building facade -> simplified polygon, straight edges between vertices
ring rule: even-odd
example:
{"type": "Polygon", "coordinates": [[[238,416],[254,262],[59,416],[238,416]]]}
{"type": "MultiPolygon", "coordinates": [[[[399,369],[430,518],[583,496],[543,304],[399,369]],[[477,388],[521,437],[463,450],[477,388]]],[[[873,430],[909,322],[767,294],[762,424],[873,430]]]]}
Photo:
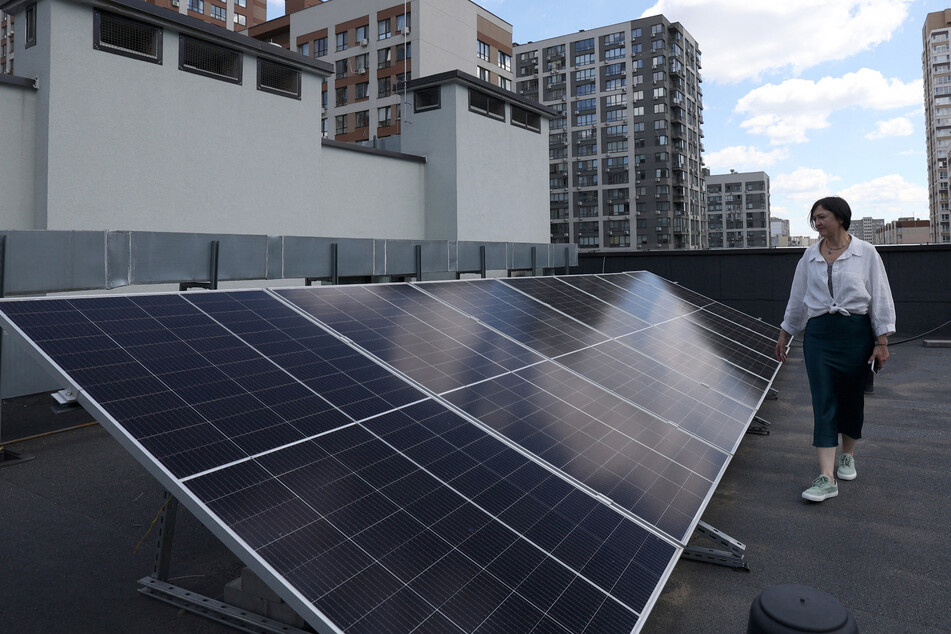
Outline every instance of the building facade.
{"type": "MultiPolygon", "coordinates": [[[[732,171],[728,174],[706,175],[707,224],[710,248],[763,248],[771,246],[771,229],[769,176],[763,171],[741,173],[732,171]]],[[[785,229],[788,237],[788,220],[785,229]]]]}
{"type": "Polygon", "coordinates": [[[705,205],[701,155],[703,112],[700,70],[701,53],[696,41],[683,26],[659,15],[515,46],[516,93],[554,108],[562,115],[549,123],[549,182],[552,243],[574,242],[584,251],[607,249],[697,249],[706,247],[705,205]]]}
{"type": "Polygon", "coordinates": [[[0,74],[13,74],[14,70],[14,57],[13,53],[15,40],[14,31],[14,16],[6,14],[0,10],[0,74]]]}
{"type": "Polygon", "coordinates": [[[875,244],[923,244],[931,241],[931,223],[927,220],[920,220],[909,217],[905,217],[883,224],[877,231],[875,244]]]}
{"type": "Polygon", "coordinates": [[[923,50],[922,59],[929,187],[929,210],[932,242],[951,243],[951,211],[949,205],[948,153],[951,148],[951,54],[949,38],[951,34],[951,8],[943,11],[928,13],[922,31],[923,50]]]}
{"type": "MultiPolygon", "coordinates": [[[[470,0],[410,0],[406,2],[391,0],[349,0],[345,2],[325,2],[302,7],[298,10],[249,30],[250,36],[274,43],[333,65],[334,72],[325,85],[322,104],[322,130],[326,138],[376,145],[378,140],[400,135],[403,122],[402,104],[408,82],[415,78],[458,70],[505,89],[512,87],[512,26],[470,0]]],[[[390,149],[399,149],[398,140],[377,144],[390,149]]],[[[290,4],[288,10],[297,9],[298,5],[290,4]]]]}
{"type": "Polygon", "coordinates": [[[548,233],[546,175],[547,121],[554,111],[461,71],[416,79],[407,88],[406,111],[412,122],[402,136],[408,151],[400,153],[321,139],[319,114],[322,83],[333,71],[332,65],[136,0],[11,0],[0,5],[16,17],[18,26],[32,21],[37,37],[29,48],[17,39],[17,75],[0,75],[0,144],[6,161],[0,173],[0,228],[7,230],[114,230],[316,236],[347,238],[547,243],[548,233]],[[516,220],[507,205],[487,204],[486,191],[520,209],[516,220]],[[171,112],[216,113],[213,126],[206,117],[169,117],[171,112]],[[254,169],[239,168],[250,160],[254,169]]]}
{"type": "Polygon", "coordinates": [[[865,241],[874,244],[880,244],[878,235],[884,224],[884,219],[868,217],[864,217],[860,219],[853,218],[850,225],[848,232],[865,241]]]}

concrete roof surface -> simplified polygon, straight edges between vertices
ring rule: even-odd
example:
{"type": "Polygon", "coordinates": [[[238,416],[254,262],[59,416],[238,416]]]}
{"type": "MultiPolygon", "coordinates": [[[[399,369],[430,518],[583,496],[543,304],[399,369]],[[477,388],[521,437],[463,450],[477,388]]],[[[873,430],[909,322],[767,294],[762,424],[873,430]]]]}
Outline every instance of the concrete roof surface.
{"type": "MultiPolygon", "coordinates": [[[[677,632],[729,633],[745,632],[750,604],[759,593],[775,584],[794,583],[818,588],[838,598],[853,615],[862,633],[912,633],[951,632],[951,488],[951,349],[923,347],[919,341],[891,347],[892,356],[867,399],[864,437],[856,452],[857,480],[840,483],[840,496],[815,505],[799,498],[818,471],[811,444],[812,414],[801,349],[796,347],[774,383],[779,399],[765,401],[759,415],[772,423],[769,436],[746,436],[704,514],[703,520],[746,545],[747,572],[691,561],[679,561],[642,631],[649,634],[677,632]]],[[[34,456],[33,460],[0,468],[0,631],[7,633],[46,631],[131,631],[208,633],[234,630],[137,594],[137,581],[150,573],[156,550],[154,533],[135,551],[163,503],[163,489],[101,426],[93,426],[7,445],[8,449],[34,456]]],[[[216,599],[222,596],[224,584],[239,575],[241,562],[183,508],[176,526],[170,582],[216,599]]],[[[53,415],[48,394],[7,400],[2,411],[2,440],[9,441],[91,420],[83,410],[53,415]]],[[[704,539],[695,545],[716,547],[704,539]]]]}

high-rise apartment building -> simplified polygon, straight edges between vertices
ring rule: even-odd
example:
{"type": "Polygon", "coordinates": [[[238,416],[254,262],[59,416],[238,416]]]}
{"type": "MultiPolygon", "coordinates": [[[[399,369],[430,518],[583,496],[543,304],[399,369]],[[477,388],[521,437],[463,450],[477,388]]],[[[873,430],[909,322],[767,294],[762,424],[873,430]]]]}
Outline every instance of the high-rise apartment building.
{"type": "Polygon", "coordinates": [[[884,225],[884,219],[868,217],[864,217],[860,219],[852,218],[848,232],[865,241],[874,244],[880,244],[878,234],[884,225]]]}
{"type": "MultiPolygon", "coordinates": [[[[707,224],[710,248],[749,248],[770,246],[771,228],[769,178],[765,172],[761,171],[743,173],[732,171],[728,174],[706,175],[707,224]]],[[[789,229],[786,224],[786,236],[789,229]]]]}
{"type": "Polygon", "coordinates": [[[951,55],[949,37],[951,33],[951,9],[927,14],[922,32],[923,48],[922,58],[929,186],[929,209],[932,242],[951,243],[951,212],[949,204],[948,152],[951,147],[951,55]]]}
{"type": "Polygon", "coordinates": [[[700,88],[701,53],[695,40],[682,26],[659,15],[523,44],[515,44],[516,92],[558,110],[562,116],[549,122],[549,177],[552,242],[576,242],[581,250],[612,249],[697,249],[706,246],[702,160],[702,92],[700,88]]]}
{"type": "MultiPolygon", "coordinates": [[[[333,65],[336,73],[327,81],[323,97],[322,131],[326,137],[341,141],[366,143],[400,134],[403,118],[405,86],[412,79],[458,70],[508,90],[512,88],[512,26],[485,9],[468,0],[442,0],[437,3],[424,0],[348,0],[313,4],[249,30],[251,36],[278,44],[333,65]]],[[[383,143],[386,149],[400,149],[397,144],[383,143]]],[[[289,11],[299,5],[288,4],[289,11]]]]}

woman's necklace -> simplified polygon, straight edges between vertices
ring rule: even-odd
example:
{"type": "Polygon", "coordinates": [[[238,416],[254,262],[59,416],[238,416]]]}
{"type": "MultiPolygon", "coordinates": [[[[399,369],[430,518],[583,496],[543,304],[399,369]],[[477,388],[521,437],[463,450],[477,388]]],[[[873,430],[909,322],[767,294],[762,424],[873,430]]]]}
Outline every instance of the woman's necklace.
{"type": "Polygon", "coordinates": [[[848,238],[845,244],[839,247],[835,247],[835,248],[829,246],[825,247],[827,248],[827,254],[832,255],[835,251],[839,251],[847,247],[850,242],[850,238],[848,238]]]}

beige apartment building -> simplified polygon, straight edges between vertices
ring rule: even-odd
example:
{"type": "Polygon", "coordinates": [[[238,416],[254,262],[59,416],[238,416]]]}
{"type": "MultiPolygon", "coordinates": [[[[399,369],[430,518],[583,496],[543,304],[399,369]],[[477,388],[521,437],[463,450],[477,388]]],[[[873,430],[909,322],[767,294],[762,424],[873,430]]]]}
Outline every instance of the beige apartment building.
{"type": "Polygon", "coordinates": [[[876,231],[876,244],[924,244],[931,242],[931,223],[927,220],[920,220],[910,217],[905,217],[884,224],[876,231]]]}
{"type": "MultiPolygon", "coordinates": [[[[763,248],[771,246],[770,237],[771,230],[769,176],[762,171],[740,173],[732,170],[729,174],[706,175],[708,244],[710,248],[763,248]]],[[[789,230],[787,220],[785,229],[787,237],[789,230]]]]}
{"type": "Polygon", "coordinates": [[[334,66],[334,74],[326,81],[322,102],[322,130],[325,137],[341,141],[361,143],[398,151],[403,118],[407,83],[415,78],[458,70],[507,90],[512,88],[512,26],[470,0],[411,0],[404,2],[389,0],[355,0],[315,3],[302,1],[286,3],[286,15],[248,30],[252,37],[274,43],[334,66]]]}
{"type": "Polygon", "coordinates": [[[929,187],[929,211],[931,231],[931,242],[951,243],[951,212],[949,202],[948,155],[951,148],[951,54],[949,38],[951,34],[951,9],[927,14],[922,31],[923,52],[922,59],[929,187]]]}

